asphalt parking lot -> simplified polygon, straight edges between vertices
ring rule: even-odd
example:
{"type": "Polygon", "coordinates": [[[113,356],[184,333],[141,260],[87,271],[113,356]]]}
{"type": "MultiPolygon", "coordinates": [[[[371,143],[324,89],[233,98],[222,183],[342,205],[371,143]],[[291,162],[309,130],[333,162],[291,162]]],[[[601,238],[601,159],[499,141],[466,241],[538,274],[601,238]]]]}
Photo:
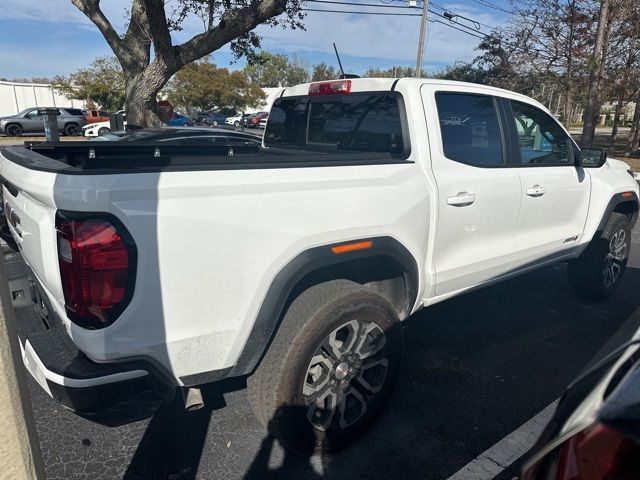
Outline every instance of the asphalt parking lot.
{"type": "MultiPolygon", "coordinates": [[[[605,302],[586,304],[571,296],[566,282],[564,265],[552,266],[491,287],[456,298],[421,311],[405,323],[405,361],[395,393],[381,420],[361,442],[335,455],[308,458],[284,452],[277,442],[268,437],[251,412],[242,379],[205,389],[206,408],[193,413],[185,413],[178,399],[157,411],[153,417],[123,426],[107,427],[79,417],[61,407],[30,380],[31,396],[47,479],[226,479],[313,478],[388,479],[446,479],[553,402],[569,382],[591,361],[621,343],[640,326],[640,228],[635,228],[629,268],[618,292],[605,302]]],[[[497,478],[510,479],[517,475],[520,462],[516,462],[497,478]]],[[[6,257],[15,267],[20,261],[16,254],[6,257]]]]}

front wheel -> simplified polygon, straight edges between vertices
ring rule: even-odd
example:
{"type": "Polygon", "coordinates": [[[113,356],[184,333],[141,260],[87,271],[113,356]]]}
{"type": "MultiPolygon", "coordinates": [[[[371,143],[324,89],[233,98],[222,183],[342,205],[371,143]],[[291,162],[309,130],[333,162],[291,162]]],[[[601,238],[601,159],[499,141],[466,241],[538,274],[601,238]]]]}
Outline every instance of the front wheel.
{"type": "Polygon", "coordinates": [[[101,127],[98,131],[98,136],[102,136],[105,135],[110,132],[110,128],[106,127],[101,127]]]}
{"type": "Polygon", "coordinates": [[[311,287],[294,300],[286,314],[278,332],[256,372],[248,380],[250,402],[258,418],[285,447],[304,454],[333,451],[343,448],[356,440],[371,426],[380,413],[392,391],[397,377],[402,351],[402,338],[397,313],[386,299],[368,288],[346,280],[337,280],[311,287]]]}
{"type": "Polygon", "coordinates": [[[568,276],[571,287],[577,295],[590,300],[599,300],[611,296],[616,290],[621,281],[626,268],[630,249],[631,235],[631,227],[628,217],[619,213],[613,213],[609,219],[601,234],[595,237],[580,257],[574,261],[569,263],[568,270],[568,276]]]}
{"type": "Polygon", "coordinates": [[[23,134],[23,130],[21,126],[18,124],[8,124],[5,129],[5,133],[9,136],[20,136],[23,134]]]}
{"type": "Polygon", "coordinates": [[[240,122],[238,121],[234,121],[234,125],[235,127],[239,127],[240,126],[240,122]]]}

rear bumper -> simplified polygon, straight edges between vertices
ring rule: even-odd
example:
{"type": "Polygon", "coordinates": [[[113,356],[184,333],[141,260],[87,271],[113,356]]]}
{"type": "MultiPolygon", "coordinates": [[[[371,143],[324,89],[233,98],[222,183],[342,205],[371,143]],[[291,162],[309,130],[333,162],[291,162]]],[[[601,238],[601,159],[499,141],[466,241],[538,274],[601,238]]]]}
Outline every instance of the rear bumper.
{"type": "Polygon", "coordinates": [[[64,406],[80,414],[97,414],[126,405],[135,404],[138,398],[148,402],[150,395],[160,401],[169,401],[176,392],[170,381],[155,367],[147,360],[136,360],[114,363],[97,363],[92,361],[77,348],[59,322],[50,317],[51,308],[40,303],[43,299],[36,285],[31,282],[31,294],[36,308],[24,307],[14,309],[23,360],[26,368],[39,385],[51,396],[57,400],[64,406]],[[40,315],[44,311],[47,315],[40,315]]]}

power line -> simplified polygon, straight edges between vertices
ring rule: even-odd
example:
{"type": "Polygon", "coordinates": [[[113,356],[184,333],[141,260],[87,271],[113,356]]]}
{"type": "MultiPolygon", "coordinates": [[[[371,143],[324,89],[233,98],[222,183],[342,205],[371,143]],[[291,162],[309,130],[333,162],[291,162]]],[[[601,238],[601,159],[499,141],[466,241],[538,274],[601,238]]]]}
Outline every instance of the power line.
{"type": "MultiPolygon", "coordinates": [[[[476,28],[472,29],[470,26],[455,20],[432,10],[428,10],[429,13],[447,21],[449,23],[441,22],[437,22],[451,27],[459,31],[462,31],[476,37],[481,38],[478,34],[486,37],[488,34],[476,28]],[[455,24],[463,28],[470,30],[470,32],[468,32],[449,24],[455,24]]],[[[309,2],[329,4],[370,7],[377,8],[408,9],[413,9],[417,10],[421,7],[409,7],[383,4],[383,5],[347,1],[329,0],[305,0],[309,2]]],[[[475,21],[469,18],[469,21],[475,22],[475,21]]],[[[366,14],[371,14],[375,12],[369,12],[366,14]]],[[[309,10],[313,12],[317,10],[309,10]]],[[[384,14],[381,11],[380,14],[384,14]]]]}
{"type": "MultiPolygon", "coordinates": [[[[345,14],[368,15],[395,16],[405,16],[420,17],[422,14],[404,13],[371,12],[344,10],[323,9],[301,8],[301,11],[305,11],[325,13],[338,13],[345,14]]],[[[435,19],[429,19],[430,22],[434,23],[438,23],[480,39],[484,39],[488,35],[482,34],[478,34],[467,31],[450,24],[450,23],[435,19]]],[[[326,0],[313,0],[314,1],[320,3],[330,3],[326,0]]],[[[340,4],[344,2],[330,2],[340,4]]],[[[312,0],[306,0],[311,2],[312,0]]]]}
{"type": "Polygon", "coordinates": [[[456,14],[455,11],[446,8],[436,3],[430,1],[430,5],[442,11],[451,13],[455,16],[459,16],[458,17],[467,19],[475,23],[479,24],[492,30],[495,30],[499,28],[499,27],[494,26],[483,23],[476,20],[470,19],[461,15],[456,14]]]}
{"type": "Polygon", "coordinates": [[[302,8],[299,10],[304,11],[332,13],[354,14],[363,15],[371,15],[394,16],[408,16],[417,17],[421,16],[420,14],[404,13],[397,13],[375,12],[352,11],[340,10],[318,9],[306,8],[302,8]]]}
{"type": "MultiPolygon", "coordinates": [[[[476,20],[470,19],[462,15],[456,14],[454,10],[444,7],[438,4],[431,1],[430,3],[430,7],[432,6],[440,11],[444,12],[448,12],[452,14],[456,17],[464,18],[474,23],[479,24],[492,30],[496,30],[500,28],[496,26],[483,23],[476,20]]],[[[394,2],[399,3],[406,3],[406,0],[378,0],[384,4],[389,4],[394,2]]],[[[397,8],[407,8],[406,6],[402,7],[398,6],[394,6],[397,8]]],[[[407,7],[410,8],[421,8],[416,6],[417,7],[407,7]]],[[[513,12],[514,15],[519,13],[513,12]]],[[[313,1],[311,0],[305,0],[308,1],[313,1]]],[[[488,6],[487,4],[483,6],[488,6]]]]}
{"type": "Polygon", "coordinates": [[[380,5],[378,4],[364,3],[344,1],[326,0],[303,0],[306,2],[321,3],[336,4],[341,5],[360,6],[380,8],[386,8],[403,9],[403,10],[416,8],[414,7],[408,7],[392,5],[384,4],[380,5]]]}
{"type": "Polygon", "coordinates": [[[470,35],[480,39],[485,39],[489,35],[483,34],[479,35],[462,29],[454,26],[449,23],[441,21],[442,20],[429,20],[434,23],[439,23],[448,27],[452,28],[468,35],[470,35]]]}
{"type": "MultiPolygon", "coordinates": [[[[439,19],[427,19],[432,23],[438,23],[458,31],[477,38],[483,40],[492,36],[483,32],[474,30],[467,26],[450,20],[437,12],[429,11],[430,13],[448,21],[437,20],[439,19]],[[455,26],[451,23],[458,25],[467,29],[467,30],[455,26]]],[[[404,13],[376,12],[369,12],[345,10],[319,9],[303,8],[300,11],[305,11],[325,13],[351,14],[356,15],[369,15],[392,16],[405,16],[420,17],[422,14],[404,13]]],[[[327,3],[343,5],[371,6],[380,8],[391,7],[388,5],[383,5],[365,4],[353,2],[343,2],[332,0],[305,0],[320,3],[327,3]]],[[[506,47],[511,48],[515,51],[520,51],[527,52],[528,48],[502,41],[502,45],[506,47]]],[[[420,8],[418,7],[394,7],[397,8],[420,8]]]]}
{"type": "Polygon", "coordinates": [[[511,10],[506,9],[500,6],[494,4],[486,0],[472,0],[476,3],[484,6],[487,7],[512,15],[519,15],[518,13],[511,10]]]}

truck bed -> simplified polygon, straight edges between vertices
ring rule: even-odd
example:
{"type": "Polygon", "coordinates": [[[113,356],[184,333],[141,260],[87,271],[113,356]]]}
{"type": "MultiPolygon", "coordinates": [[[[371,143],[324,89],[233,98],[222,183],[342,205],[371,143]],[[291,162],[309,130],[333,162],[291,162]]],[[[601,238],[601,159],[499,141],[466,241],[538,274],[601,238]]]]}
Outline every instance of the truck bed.
{"type": "Polygon", "coordinates": [[[71,175],[92,174],[137,173],[165,171],[218,170],[272,168],[361,165],[366,164],[406,163],[406,160],[398,159],[387,153],[373,152],[325,151],[308,151],[297,149],[266,149],[241,143],[224,145],[200,144],[170,145],[151,142],[122,143],[118,142],[25,142],[25,146],[7,147],[0,150],[3,157],[19,165],[32,170],[71,175]]]}

